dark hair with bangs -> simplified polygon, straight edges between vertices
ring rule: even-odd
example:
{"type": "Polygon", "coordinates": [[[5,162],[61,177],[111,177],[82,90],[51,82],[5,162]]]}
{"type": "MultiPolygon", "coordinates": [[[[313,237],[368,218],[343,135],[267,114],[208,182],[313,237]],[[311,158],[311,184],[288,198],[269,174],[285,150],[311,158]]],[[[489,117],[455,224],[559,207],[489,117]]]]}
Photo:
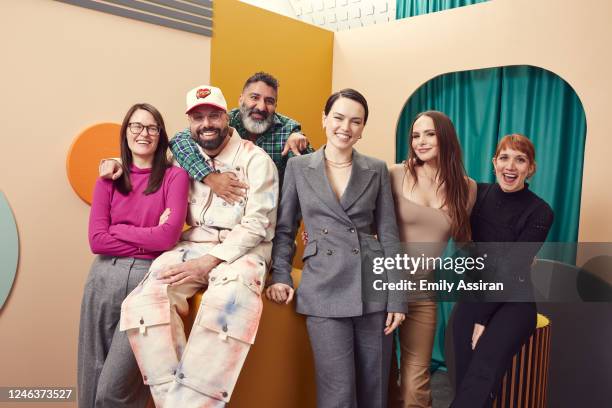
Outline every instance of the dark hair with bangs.
{"type": "MultiPolygon", "coordinates": [[[[432,119],[438,143],[438,173],[440,181],[438,188],[445,186],[445,197],[443,205],[447,207],[451,222],[451,235],[454,240],[460,242],[468,242],[471,238],[470,220],[468,212],[469,188],[467,177],[463,162],[461,149],[455,128],[450,118],[443,113],[435,110],[430,110],[418,114],[412,122],[408,136],[411,140],[414,124],[421,117],[426,116],[432,119]]],[[[424,164],[415,153],[411,143],[409,143],[408,157],[405,163],[406,170],[412,175],[415,185],[419,182],[415,168],[424,164]]]]}
{"type": "Polygon", "coordinates": [[[120,145],[123,173],[118,179],[114,181],[115,188],[123,195],[129,194],[132,190],[130,179],[130,169],[133,162],[133,155],[128,145],[127,138],[128,124],[133,114],[138,110],[144,110],[148,112],[152,115],[160,129],[158,139],[158,144],[154,154],[151,174],[149,178],[147,188],[142,192],[146,195],[153,193],[159,189],[161,185],[166,171],[171,165],[166,153],[169,145],[168,138],[163,118],[159,111],[153,106],[147,103],[137,103],[132,106],[126,114],[123,120],[120,131],[120,145]]]}
{"type": "Polygon", "coordinates": [[[324,112],[327,117],[334,103],[340,98],[345,98],[350,99],[362,105],[364,109],[364,126],[367,122],[369,111],[367,102],[365,98],[361,93],[356,90],[350,88],[346,88],[332,94],[327,100],[324,108],[324,112]]]}
{"type": "Polygon", "coordinates": [[[535,159],[535,147],[529,138],[522,134],[514,133],[505,136],[499,140],[494,157],[497,158],[503,149],[512,149],[521,152],[527,156],[531,169],[528,175],[528,178],[534,175],[537,167],[535,159]]]}

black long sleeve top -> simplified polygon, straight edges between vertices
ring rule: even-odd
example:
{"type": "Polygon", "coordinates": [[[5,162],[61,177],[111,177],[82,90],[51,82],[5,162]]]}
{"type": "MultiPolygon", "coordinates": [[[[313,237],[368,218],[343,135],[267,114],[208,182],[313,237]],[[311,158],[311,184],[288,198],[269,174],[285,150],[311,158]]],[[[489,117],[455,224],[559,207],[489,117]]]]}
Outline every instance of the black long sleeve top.
{"type": "MultiPolygon", "coordinates": [[[[521,268],[528,271],[533,259],[546,239],[554,218],[554,213],[548,204],[529,189],[528,184],[521,190],[508,193],[503,191],[499,184],[479,183],[477,189],[477,198],[471,217],[472,238],[473,242],[531,242],[540,244],[521,246],[508,246],[509,253],[505,253],[504,259],[513,261],[509,267],[507,261],[504,267],[521,268]]],[[[480,303],[478,322],[485,325],[500,306],[500,302],[480,303]]],[[[503,268],[498,268],[503,272],[503,268]]]]}

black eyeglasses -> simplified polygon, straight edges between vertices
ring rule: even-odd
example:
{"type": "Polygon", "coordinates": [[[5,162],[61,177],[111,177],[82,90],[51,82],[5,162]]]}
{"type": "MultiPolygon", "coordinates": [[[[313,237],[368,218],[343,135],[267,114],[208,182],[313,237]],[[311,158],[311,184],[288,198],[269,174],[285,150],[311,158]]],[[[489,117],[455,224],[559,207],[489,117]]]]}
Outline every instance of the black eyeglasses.
{"type": "Polygon", "coordinates": [[[141,123],[137,122],[132,122],[128,124],[129,131],[130,130],[133,134],[140,134],[146,127],[148,134],[154,136],[159,135],[160,131],[160,127],[156,125],[151,125],[145,126],[141,123]]]}

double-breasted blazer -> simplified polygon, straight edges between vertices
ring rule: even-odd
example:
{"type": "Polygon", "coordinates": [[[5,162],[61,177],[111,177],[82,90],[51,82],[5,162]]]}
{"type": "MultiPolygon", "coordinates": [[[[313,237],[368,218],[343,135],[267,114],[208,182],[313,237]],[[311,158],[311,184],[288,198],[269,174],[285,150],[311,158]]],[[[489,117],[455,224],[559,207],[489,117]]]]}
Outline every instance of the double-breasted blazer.
{"type": "Polygon", "coordinates": [[[338,200],[326,176],[324,146],[312,154],[294,157],[289,160],[286,168],[278,212],[277,224],[273,246],[272,282],[293,285],[291,275],[292,261],[295,251],[295,238],[300,221],[303,217],[308,239],[303,255],[304,267],[296,298],[298,314],[323,317],[351,317],[379,311],[406,312],[408,303],[390,293],[373,291],[371,283],[373,279],[388,280],[386,272],[376,276],[372,271],[372,257],[394,257],[399,247],[399,240],[388,170],[383,161],[363,155],[354,150],[351,175],[343,195],[338,200]]]}

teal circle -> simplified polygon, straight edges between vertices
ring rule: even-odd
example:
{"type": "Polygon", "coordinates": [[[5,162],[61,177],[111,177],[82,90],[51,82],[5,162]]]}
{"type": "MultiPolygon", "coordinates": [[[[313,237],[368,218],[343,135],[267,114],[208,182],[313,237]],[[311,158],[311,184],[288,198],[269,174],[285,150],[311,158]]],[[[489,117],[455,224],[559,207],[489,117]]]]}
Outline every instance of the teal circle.
{"type": "Polygon", "coordinates": [[[19,243],[16,222],[8,202],[3,192],[0,191],[0,309],[2,308],[10,292],[16,275],[19,255],[19,243]]]}

